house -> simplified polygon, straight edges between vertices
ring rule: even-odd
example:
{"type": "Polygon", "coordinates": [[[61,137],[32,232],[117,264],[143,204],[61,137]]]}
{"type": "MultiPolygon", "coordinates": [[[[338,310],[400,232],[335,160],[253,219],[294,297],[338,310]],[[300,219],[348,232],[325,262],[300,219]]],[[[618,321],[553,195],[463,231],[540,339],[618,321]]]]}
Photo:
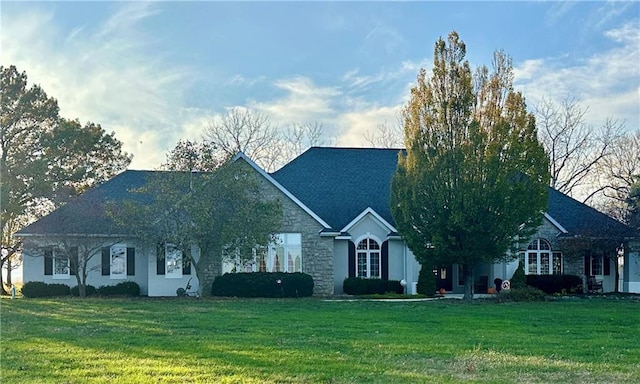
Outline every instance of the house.
{"type": "MultiPolygon", "coordinates": [[[[235,166],[251,169],[259,175],[263,197],[282,201],[283,219],[277,243],[269,247],[265,258],[242,267],[246,272],[259,270],[308,273],[315,279],[314,295],[343,294],[342,284],[345,278],[354,276],[406,281],[408,293],[415,293],[420,266],[396,229],[389,207],[390,184],[397,165],[398,150],[384,149],[313,147],[274,173],[267,173],[242,153],[233,158],[235,166]]],[[[153,172],[129,170],[118,175],[15,234],[24,239],[24,281],[40,281],[75,285],[74,272],[60,248],[60,244],[92,254],[88,283],[95,286],[107,285],[129,280],[140,284],[142,294],[153,296],[172,296],[190,280],[195,288],[198,283],[193,270],[182,265],[180,253],[168,245],[149,244],[118,228],[105,212],[105,203],[115,204],[132,197],[131,190],[142,186],[153,172]]],[[[526,274],[572,274],[589,276],[601,283],[604,291],[640,292],[640,264],[638,234],[626,226],[591,208],[549,188],[549,207],[536,234],[529,239],[521,239],[512,263],[480,264],[474,267],[477,293],[485,292],[496,278],[509,279],[519,263],[523,263],[526,274]]],[[[458,265],[435,267],[439,287],[451,292],[463,292],[463,276],[458,265]]],[[[236,265],[224,264],[221,273],[237,270],[236,265]]]]}

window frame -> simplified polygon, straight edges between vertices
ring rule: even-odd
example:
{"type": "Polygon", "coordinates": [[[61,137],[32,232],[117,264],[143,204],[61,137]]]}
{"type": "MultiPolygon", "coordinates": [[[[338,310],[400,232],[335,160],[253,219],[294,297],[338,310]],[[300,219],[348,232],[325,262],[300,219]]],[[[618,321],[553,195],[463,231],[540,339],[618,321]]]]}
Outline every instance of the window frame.
{"type": "Polygon", "coordinates": [[[370,279],[382,279],[382,241],[371,234],[368,234],[358,239],[355,243],[355,277],[370,279]],[[377,265],[377,275],[372,272],[377,265]],[[371,246],[375,244],[375,248],[371,246]]]}
{"type": "Polygon", "coordinates": [[[109,249],[109,279],[116,280],[123,280],[127,278],[127,248],[126,244],[113,244],[109,249]]]}
{"type": "Polygon", "coordinates": [[[559,275],[563,273],[563,257],[562,252],[553,249],[550,242],[543,238],[537,238],[529,243],[526,249],[520,251],[519,259],[523,264],[525,275],[559,275]]]}
{"type": "Polygon", "coordinates": [[[274,237],[275,241],[270,243],[267,250],[267,271],[273,272],[294,273],[303,271],[302,235],[301,233],[283,233],[275,234],[274,237]],[[280,266],[280,270],[276,270],[276,260],[280,266]],[[292,256],[293,269],[290,265],[289,260],[292,256]],[[292,252],[297,252],[293,256],[292,252]]]}
{"type": "Polygon", "coordinates": [[[52,260],[53,264],[52,273],[52,279],[61,280],[69,279],[71,275],[70,273],[71,269],[70,261],[68,257],[61,252],[60,252],[55,248],[51,248],[52,260]],[[66,273],[58,273],[58,263],[64,262],[66,260],[66,267],[66,273]]]}
{"type": "Polygon", "coordinates": [[[184,256],[182,250],[173,243],[165,243],[164,251],[165,251],[164,259],[165,267],[164,274],[166,279],[178,279],[183,277],[183,258],[184,256]]]}

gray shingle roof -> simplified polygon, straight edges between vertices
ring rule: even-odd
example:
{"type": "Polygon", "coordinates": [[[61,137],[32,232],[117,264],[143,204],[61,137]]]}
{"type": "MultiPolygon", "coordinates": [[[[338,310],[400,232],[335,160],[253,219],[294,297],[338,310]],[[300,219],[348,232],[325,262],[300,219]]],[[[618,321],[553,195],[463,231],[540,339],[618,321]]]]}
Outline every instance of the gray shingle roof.
{"type": "Polygon", "coordinates": [[[118,202],[124,199],[140,199],[143,195],[130,193],[132,189],[138,188],[144,185],[148,175],[155,173],[151,171],[138,171],[128,170],[97,186],[83,194],[73,199],[65,205],[37,221],[19,231],[16,235],[74,234],[97,234],[106,235],[119,233],[112,220],[105,212],[105,203],[109,201],[118,202]]]}
{"type": "Polygon", "coordinates": [[[271,175],[275,179],[336,230],[340,230],[369,206],[393,226],[394,224],[389,205],[391,180],[397,166],[397,157],[400,149],[343,148],[313,147],[271,175]]]}
{"type": "MultiPolygon", "coordinates": [[[[395,226],[390,210],[390,183],[397,166],[398,149],[341,148],[313,147],[274,173],[272,177],[338,232],[366,209],[370,207],[389,223],[395,226]]],[[[122,173],[83,194],[59,209],[19,231],[17,235],[80,234],[113,234],[120,232],[104,211],[105,201],[119,202],[125,199],[150,199],[149,195],[131,194],[131,190],[143,186],[150,175],[164,172],[130,170],[122,173]]],[[[549,204],[547,213],[568,231],[567,236],[638,237],[636,231],[599,212],[549,187],[549,204]]]]}
{"type": "Polygon", "coordinates": [[[613,238],[622,238],[637,237],[638,235],[633,229],[602,213],[552,188],[549,188],[548,195],[548,208],[547,213],[565,228],[569,232],[563,236],[602,237],[613,238]]]}

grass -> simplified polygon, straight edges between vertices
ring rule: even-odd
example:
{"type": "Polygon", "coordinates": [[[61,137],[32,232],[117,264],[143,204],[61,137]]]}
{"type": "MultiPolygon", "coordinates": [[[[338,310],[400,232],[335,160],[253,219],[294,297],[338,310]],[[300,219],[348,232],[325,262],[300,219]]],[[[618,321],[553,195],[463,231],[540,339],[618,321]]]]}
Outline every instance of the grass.
{"type": "Polygon", "coordinates": [[[414,383],[434,382],[441,383],[473,382],[484,383],[640,383],[640,302],[633,300],[580,299],[567,301],[497,304],[481,300],[471,303],[449,300],[416,302],[326,301],[315,299],[268,300],[160,299],[24,299],[10,300],[3,298],[0,304],[1,330],[0,383],[414,383]]]}

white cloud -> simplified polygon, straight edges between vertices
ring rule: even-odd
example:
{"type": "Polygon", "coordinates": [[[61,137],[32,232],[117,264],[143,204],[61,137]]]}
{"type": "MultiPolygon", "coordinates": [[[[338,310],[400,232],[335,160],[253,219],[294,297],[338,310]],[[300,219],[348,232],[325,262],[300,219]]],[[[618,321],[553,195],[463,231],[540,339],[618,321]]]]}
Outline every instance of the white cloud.
{"type": "Polygon", "coordinates": [[[248,106],[269,115],[274,123],[281,125],[296,123],[312,122],[317,121],[321,122],[331,118],[336,113],[332,105],[334,99],[341,95],[341,91],[336,87],[327,86],[323,87],[316,86],[310,78],[299,76],[295,77],[279,80],[274,83],[275,87],[286,92],[284,97],[268,101],[259,102],[254,100],[249,102],[248,106]]]}
{"type": "Polygon", "coordinates": [[[341,133],[337,138],[337,145],[345,147],[366,147],[371,145],[365,139],[366,132],[373,133],[379,124],[386,123],[393,126],[397,123],[397,116],[401,107],[400,105],[392,106],[380,106],[370,105],[359,110],[342,114],[338,117],[337,122],[341,129],[341,133]]]}
{"type": "Polygon", "coordinates": [[[619,28],[608,30],[604,34],[616,44],[610,48],[567,65],[568,57],[528,60],[515,68],[516,88],[523,90],[529,106],[534,106],[544,98],[557,102],[569,97],[576,97],[589,111],[586,116],[591,125],[601,125],[608,116],[626,121],[627,129],[636,130],[640,125],[640,77],[640,27],[633,24],[626,24],[619,28]]]}
{"type": "Polygon", "coordinates": [[[161,52],[145,53],[150,52],[155,48],[153,39],[146,37],[137,24],[156,13],[151,3],[127,3],[101,24],[90,28],[84,25],[76,25],[67,34],[54,24],[55,13],[40,11],[35,7],[25,7],[23,13],[4,14],[2,21],[2,65],[14,64],[21,71],[26,71],[30,82],[40,84],[47,93],[58,100],[61,116],[99,123],[108,132],[114,131],[117,138],[123,142],[125,151],[135,154],[131,168],[155,168],[163,161],[165,151],[182,136],[180,121],[178,119],[183,90],[186,85],[186,70],[166,65],[161,52]]]}

